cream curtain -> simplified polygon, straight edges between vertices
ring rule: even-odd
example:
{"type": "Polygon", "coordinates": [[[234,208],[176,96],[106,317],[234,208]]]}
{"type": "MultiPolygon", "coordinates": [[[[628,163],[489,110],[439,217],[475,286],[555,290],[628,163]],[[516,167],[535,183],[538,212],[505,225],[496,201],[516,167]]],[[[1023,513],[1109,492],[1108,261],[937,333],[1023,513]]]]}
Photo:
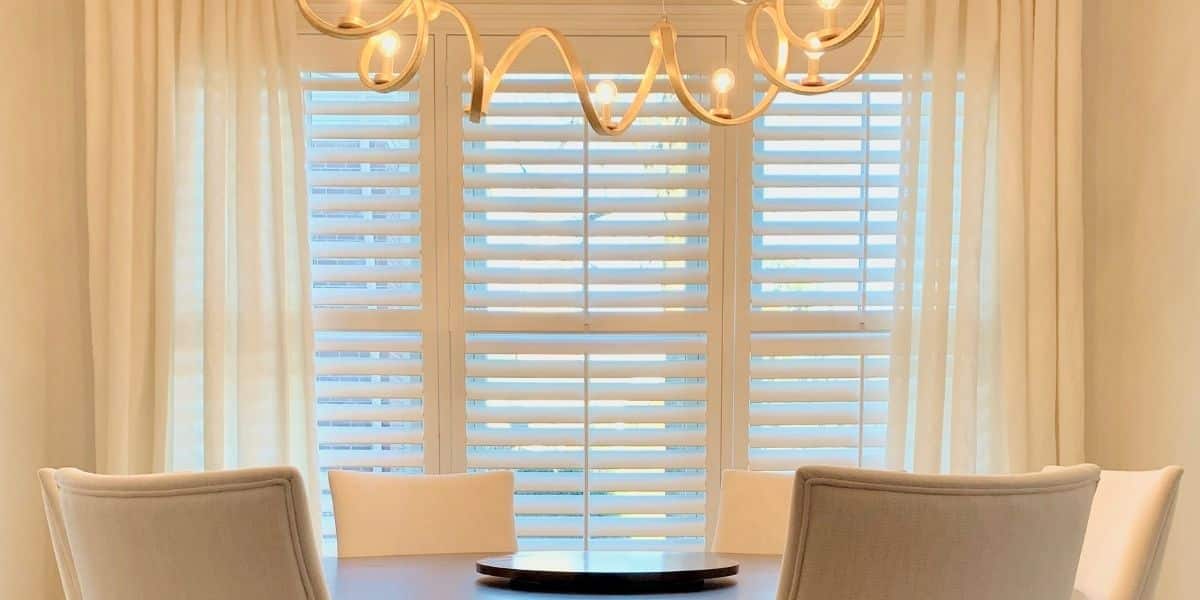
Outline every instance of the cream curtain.
{"type": "Polygon", "coordinates": [[[907,86],[904,190],[899,217],[896,294],[888,438],[888,466],[924,472],[1016,472],[1083,460],[1083,384],[1081,148],[1081,38],[1082,0],[909,0],[906,4],[907,86]]]}
{"type": "Polygon", "coordinates": [[[87,177],[98,468],[111,473],[213,469],[282,463],[299,466],[315,482],[315,433],[302,100],[292,47],[296,31],[293,0],[113,0],[86,3],[87,177]]]}

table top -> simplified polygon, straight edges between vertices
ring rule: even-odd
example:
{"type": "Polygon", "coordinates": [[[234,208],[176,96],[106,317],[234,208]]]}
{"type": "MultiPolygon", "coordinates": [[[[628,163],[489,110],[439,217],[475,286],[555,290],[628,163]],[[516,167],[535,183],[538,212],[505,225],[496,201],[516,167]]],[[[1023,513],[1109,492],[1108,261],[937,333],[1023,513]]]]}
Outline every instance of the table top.
{"type": "MultiPolygon", "coordinates": [[[[426,599],[453,600],[504,600],[527,599],[554,600],[591,600],[610,599],[613,595],[531,591],[512,588],[508,580],[476,574],[475,562],[490,555],[470,554],[466,555],[437,555],[352,559],[326,558],[323,563],[326,578],[334,600],[426,599]]],[[[780,556],[730,555],[723,556],[740,564],[739,573],[731,577],[707,581],[702,588],[684,593],[639,594],[638,598],[645,600],[759,600],[775,597],[780,561],[780,556]]]]}

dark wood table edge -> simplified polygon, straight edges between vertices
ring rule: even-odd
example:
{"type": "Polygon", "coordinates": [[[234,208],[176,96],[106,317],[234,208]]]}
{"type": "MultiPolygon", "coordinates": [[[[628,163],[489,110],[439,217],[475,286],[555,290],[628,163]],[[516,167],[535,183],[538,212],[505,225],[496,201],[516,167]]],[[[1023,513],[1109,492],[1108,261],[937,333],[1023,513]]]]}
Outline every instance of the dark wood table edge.
{"type": "MultiPolygon", "coordinates": [[[[706,581],[721,579],[737,575],[741,564],[729,558],[730,564],[703,569],[672,569],[650,572],[577,572],[558,570],[547,570],[511,567],[491,564],[485,561],[508,558],[513,554],[484,557],[476,561],[476,573],[509,581],[514,588],[535,590],[540,589],[569,590],[582,589],[590,592],[613,593],[625,591],[640,593],[685,588],[702,588],[706,581]]],[[[714,553],[697,553],[718,555],[714,553]]]]}

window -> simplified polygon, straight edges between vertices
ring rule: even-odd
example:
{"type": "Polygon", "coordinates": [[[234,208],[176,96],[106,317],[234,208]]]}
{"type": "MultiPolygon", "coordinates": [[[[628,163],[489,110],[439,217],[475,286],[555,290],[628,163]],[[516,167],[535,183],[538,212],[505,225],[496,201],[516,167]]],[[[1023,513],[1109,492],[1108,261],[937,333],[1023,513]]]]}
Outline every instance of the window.
{"type": "Polygon", "coordinates": [[[882,468],[886,435],[888,348],[899,179],[900,78],[872,73],[842,91],[814,97],[784,94],[754,126],[751,261],[749,403],[749,469],[783,470],[814,463],[882,468]]]}
{"type": "MultiPolygon", "coordinates": [[[[708,406],[717,389],[709,387],[708,358],[720,319],[709,292],[710,262],[720,248],[710,243],[711,130],[680,107],[663,78],[631,133],[617,138],[601,138],[584,123],[570,81],[550,59],[548,72],[538,72],[540,55],[532,54],[533,64],[507,77],[483,124],[461,120],[465,440],[465,469],[516,469],[518,532],[523,549],[641,548],[703,549],[710,453],[719,438],[710,435],[708,406]]],[[[612,71],[607,76],[626,92],[614,107],[618,115],[631,98],[639,75],[612,71]]],[[[582,41],[598,56],[615,42],[645,43],[645,38],[591,39],[582,41]]],[[[613,66],[631,64],[614,56],[613,66]]]]}
{"type": "MultiPolygon", "coordinates": [[[[423,402],[435,377],[426,377],[426,352],[433,339],[431,291],[423,255],[432,254],[432,236],[425,235],[430,203],[422,184],[422,96],[430,87],[417,80],[401,91],[383,95],[363,90],[356,74],[336,71],[347,67],[328,58],[308,59],[314,69],[303,74],[307,116],[311,243],[318,410],[318,460],[323,471],[333,468],[420,474],[437,458],[436,450],[430,454],[426,427],[432,424],[423,402]]],[[[332,553],[334,530],[327,479],[322,477],[322,512],[326,549],[332,553]]]]}
{"type": "MultiPolygon", "coordinates": [[[[309,125],[312,245],[321,467],[403,473],[515,470],[518,533],[522,549],[704,549],[724,467],[786,471],[811,462],[880,466],[886,430],[888,351],[899,157],[900,80],[887,74],[872,74],[839,93],[813,98],[785,94],[753,128],[712,129],[683,110],[663,77],[636,125],[620,138],[601,137],[587,127],[558,57],[535,44],[514,66],[481,124],[465,118],[465,40],[438,33],[418,81],[387,96],[361,90],[348,69],[358,48],[319,36],[301,36],[309,125]]],[[[593,84],[612,78],[622,92],[614,112],[621,115],[644,65],[648,40],[636,35],[575,37],[593,84]]],[[[708,73],[739,55],[740,40],[724,36],[681,37],[688,72],[708,73]]],[[[327,489],[323,499],[327,550],[336,544],[327,489]]],[[[691,74],[688,85],[705,100],[706,77],[691,74]]],[[[504,46],[504,37],[484,41],[488,48],[504,46]]]]}

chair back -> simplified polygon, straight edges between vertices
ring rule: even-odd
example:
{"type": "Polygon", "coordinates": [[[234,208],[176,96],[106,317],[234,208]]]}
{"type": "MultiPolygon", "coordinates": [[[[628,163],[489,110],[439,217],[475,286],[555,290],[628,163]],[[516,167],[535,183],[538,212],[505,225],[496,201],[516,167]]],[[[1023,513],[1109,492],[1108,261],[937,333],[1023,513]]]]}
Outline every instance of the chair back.
{"type": "Polygon", "coordinates": [[[796,472],[788,541],[781,570],[778,600],[874,600],[884,598],[933,600],[1063,600],[1070,598],[1091,502],[1100,475],[1098,466],[1084,465],[1057,472],[1007,476],[936,476],[828,467],[803,467],[796,472]]]}
{"type": "Polygon", "coordinates": [[[58,570],[64,593],[65,600],[81,600],[81,596],[74,563],[71,557],[69,544],[67,540],[63,518],[60,490],[55,479],[56,469],[45,468],[38,471],[46,517],[58,570]]]}
{"type": "Polygon", "coordinates": [[[781,555],[785,548],[790,514],[794,473],[782,473],[727,470],[722,473],[721,489],[716,522],[711,548],[711,552],[768,555],[781,555]]]}
{"type": "MultiPolygon", "coordinates": [[[[60,565],[68,564],[77,584],[78,598],[89,600],[127,600],[131,598],[254,600],[329,600],[300,475],[295,468],[281,467],[205,473],[126,476],[98,476],[70,468],[50,473],[57,488],[43,475],[43,488],[50,499],[57,491],[59,520],[50,514],[51,531],[60,528],[63,535],[54,537],[60,565]]],[[[68,598],[72,598],[71,585],[66,583],[68,598]]]]}
{"type": "Polygon", "coordinates": [[[510,471],[441,475],[401,475],[344,471],[329,471],[329,480],[332,493],[339,556],[344,558],[428,554],[483,553],[511,553],[517,550],[514,510],[514,476],[510,471]]]}
{"type": "Polygon", "coordinates": [[[1103,471],[1092,506],[1075,585],[1076,589],[1089,600],[1148,600],[1152,598],[1160,569],[1162,553],[1166,543],[1183,470],[1176,465],[1153,471],[1103,471]]]}

